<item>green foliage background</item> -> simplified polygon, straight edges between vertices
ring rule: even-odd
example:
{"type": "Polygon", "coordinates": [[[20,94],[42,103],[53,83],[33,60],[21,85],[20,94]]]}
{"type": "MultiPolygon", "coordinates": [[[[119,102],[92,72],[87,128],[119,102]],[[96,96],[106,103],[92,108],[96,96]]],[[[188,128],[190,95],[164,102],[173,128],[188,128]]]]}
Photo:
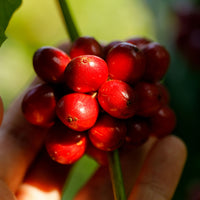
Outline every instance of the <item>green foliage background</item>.
{"type": "MultiPolygon", "coordinates": [[[[171,94],[171,105],[176,112],[178,120],[177,127],[174,133],[183,139],[188,147],[188,160],[180,183],[174,197],[174,200],[185,199],[186,194],[190,187],[196,183],[200,183],[200,156],[199,141],[200,137],[199,132],[199,117],[200,107],[199,103],[200,97],[200,71],[194,71],[186,61],[175,48],[173,39],[176,32],[176,17],[173,12],[173,7],[175,3],[189,2],[189,0],[180,1],[165,0],[167,1],[149,0],[91,0],[70,0],[71,9],[82,36],[87,35],[94,36],[98,41],[107,42],[114,40],[126,39],[133,36],[145,36],[159,42],[167,47],[171,55],[171,65],[166,77],[165,82],[171,94]]],[[[0,12],[0,37],[5,37],[3,34],[7,24],[6,35],[8,38],[2,45],[0,49],[0,93],[6,110],[10,102],[29,84],[35,75],[32,66],[32,56],[35,50],[42,46],[47,45],[55,46],[69,39],[63,23],[60,11],[56,1],[50,1],[46,0],[40,1],[29,0],[23,2],[20,8],[14,14],[9,23],[3,20],[4,15],[0,12]]],[[[67,183],[68,188],[70,188],[70,197],[67,189],[65,190],[63,198],[72,199],[72,196],[97,167],[95,163],[85,156],[75,167],[67,183]],[[76,174],[80,175],[78,181],[76,174]],[[85,171],[88,167],[90,170],[85,171]]],[[[2,10],[5,0],[0,0],[0,10],[2,10]]],[[[16,1],[15,7],[19,7],[20,1],[16,1]]],[[[6,2],[15,2],[14,0],[6,2]]],[[[8,19],[12,15],[10,13],[8,19]]]]}

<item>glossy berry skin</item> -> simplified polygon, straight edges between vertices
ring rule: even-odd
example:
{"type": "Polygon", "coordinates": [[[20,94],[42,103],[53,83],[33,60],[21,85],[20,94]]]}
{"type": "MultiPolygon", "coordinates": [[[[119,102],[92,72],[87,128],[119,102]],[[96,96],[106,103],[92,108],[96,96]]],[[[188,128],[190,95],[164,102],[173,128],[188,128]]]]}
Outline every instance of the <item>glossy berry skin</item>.
{"type": "Polygon", "coordinates": [[[125,121],[114,118],[107,114],[101,116],[100,117],[96,123],[89,131],[89,136],[90,140],[95,147],[102,150],[107,151],[112,151],[118,148],[123,144],[127,130],[126,124],[125,121]]]}
{"type": "Polygon", "coordinates": [[[170,95],[168,89],[162,84],[158,82],[157,84],[156,82],[156,85],[158,88],[160,95],[160,102],[164,105],[166,105],[170,103],[170,95]]]}
{"type": "Polygon", "coordinates": [[[86,152],[87,155],[94,160],[99,164],[102,166],[108,166],[108,156],[106,151],[100,150],[100,149],[95,147],[88,138],[88,143],[87,147],[86,152]]]}
{"type": "Polygon", "coordinates": [[[140,82],[134,87],[137,97],[138,106],[137,115],[145,117],[151,116],[153,114],[159,109],[161,105],[160,98],[161,98],[159,89],[156,84],[145,82],[140,82]]]}
{"type": "Polygon", "coordinates": [[[99,111],[99,107],[96,99],[90,95],[81,93],[72,93],[64,96],[59,100],[57,104],[56,111],[57,115],[62,122],[67,126],[72,129],[78,131],[84,131],[92,127],[95,123],[97,119],[99,111]]]}
{"type": "Polygon", "coordinates": [[[76,92],[88,93],[89,92],[97,91],[100,86],[107,80],[108,76],[108,69],[107,65],[105,61],[99,57],[91,55],[82,55],[84,56],[79,56],[71,60],[66,69],[64,74],[65,78],[65,82],[68,87],[72,90],[76,92]]]}
{"type": "Polygon", "coordinates": [[[33,57],[33,63],[34,69],[36,73],[40,78],[46,82],[51,83],[59,83],[63,81],[63,77],[64,71],[67,65],[71,59],[65,52],[57,48],[45,46],[41,48],[36,51],[33,57]]]}
{"type": "Polygon", "coordinates": [[[60,123],[58,123],[53,126],[48,133],[46,138],[45,145],[48,153],[53,160],[61,164],[72,164],[83,156],[86,150],[87,144],[87,138],[85,134],[86,133],[81,133],[70,129],[64,125],[60,123]]]}
{"type": "Polygon", "coordinates": [[[126,145],[134,146],[138,146],[144,144],[148,139],[150,135],[150,128],[148,118],[136,117],[135,115],[135,117],[128,119],[127,124],[127,130],[126,141],[126,145]]]}
{"type": "Polygon", "coordinates": [[[30,122],[31,124],[41,126],[48,127],[53,125],[54,124],[54,120],[56,116],[56,111],[55,113],[56,107],[56,100],[53,89],[48,85],[46,84],[38,84],[29,90],[25,95],[22,102],[22,111],[26,120],[30,122]]]}
{"type": "Polygon", "coordinates": [[[163,46],[158,43],[154,42],[152,42],[144,46],[143,50],[146,60],[147,65],[146,68],[144,75],[144,80],[151,81],[149,82],[154,82],[158,81],[162,79],[166,73],[168,69],[170,61],[170,57],[168,52],[163,46]]]}
{"type": "Polygon", "coordinates": [[[139,49],[142,49],[144,45],[148,44],[152,41],[148,39],[143,37],[133,37],[135,38],[130,38],[127,40],[125,41],[127,42],[137,46],[139,49]]]}
{"type": "Polygon", "coordinates": [[[122,81],[118,80],[111,80],[106,82],[100,87],[100,88],[98,92],[98,100],[103,110],[110,114],[112,116],[121,119],[126,119],[131,117],[135,114],[137,105],[136,102],[136,96],[134,90],[126,83],[122,81]]]}
{"type": "Polygon", "coordinates": [[[71,47],[70,52],[70,57],[73,58],[74,58],[81,55],[95,55],[99,57],[103,57],[103,50],[101,46],[97,41],[95,38],[88,36],[82,36],[84,37],[80,37],[76,40],[74,42],[71,47]]]}
{"type": "Polygon", "coordinates": [[[121,80],[130,84],[132,84],[139,80],[143,75],[145,70],[145,58],[143,55],[142,51],[141,51],[135,46],[129,43],[123,42],[116,45],[111,49],[107,55],[106,60],[108,65],[109,75],[111,79],[114,79],[121,80]]]}
{"type": "Polygon", "coordinates": [[[117,41],[113,41],[109,43],[103,47],[104,57],[106,58],[107,55],[110,50],[111,49],[117,44],[121,43],[122,41],[115,40],[117,41]]]}
{"type": "Polygon", "coordinates": [[[159,138],[161,138],[170,134],[174,129],[176,125],[176,117],[174,112],[169,106],[165,105],[166,106],[162,106],[153,116],[152,115],[150,119],[151,129],[151,134],[159,138]]]}

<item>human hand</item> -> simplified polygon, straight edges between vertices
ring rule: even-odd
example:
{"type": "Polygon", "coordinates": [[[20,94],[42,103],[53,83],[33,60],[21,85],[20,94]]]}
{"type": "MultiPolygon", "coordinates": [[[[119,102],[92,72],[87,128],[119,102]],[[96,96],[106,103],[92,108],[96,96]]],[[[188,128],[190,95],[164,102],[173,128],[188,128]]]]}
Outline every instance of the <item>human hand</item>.
{"type": "MultiPolygon", "coordinates": [[[[71,166],[58,164],[51,160],[42,148],[46,134],[48,129],[34,126],[30,124],[25,120],[21,111],[21,105],[23,94],[15,100],[5,114],[0,131],[0,199],[3,200],[11,200],[15,199],[22,200],[30,200],[34,199],[41,200],[60,200],[63,186],[71,166]]],[[[129,200],[148,200],[152,199],[161,200],[168,200],[172,198],[182,172],[186,158],[186,148],[183,141],[172,135],[159,140],[151,137],[143,146],[127,150],[123,150],[121,154],[121,161],[126,191],[129,200]]],[[[79,192],[74,200],[88,200],[92,199],[101,200],[113,199],[112,190],[108,168],[102,165],[91,179],[79,192]]],[[[0,104],[0,117],[2,114],[2,107],[0,104]]],[[[33,84],[36,84],[39,80],[35,80],[33,84]]]]}

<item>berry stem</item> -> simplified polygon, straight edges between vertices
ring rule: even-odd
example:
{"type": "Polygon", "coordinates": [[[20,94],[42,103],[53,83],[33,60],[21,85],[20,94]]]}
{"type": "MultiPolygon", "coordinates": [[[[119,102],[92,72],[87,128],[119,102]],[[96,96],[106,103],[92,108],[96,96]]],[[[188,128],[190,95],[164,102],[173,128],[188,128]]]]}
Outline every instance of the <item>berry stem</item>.
{"type": "Polygon", "coordinates": [[[76,40],[79,36],[79,33],[73,19],[68,5],[67,0],[58,0],[58,2],[60,6],[62,13],[65,22],[66,28],[69,34],[69,36],[72,42],[76,40]]]}
{"type": "Polygon", "coordinates": [[[111,179],[112,182],[113,192],[115,200],[124,200],[128,199],[126,197],[122,174],[120,162],[118,150],[115,150],[111,152],[108,152],[109,167],[111,179]]]}

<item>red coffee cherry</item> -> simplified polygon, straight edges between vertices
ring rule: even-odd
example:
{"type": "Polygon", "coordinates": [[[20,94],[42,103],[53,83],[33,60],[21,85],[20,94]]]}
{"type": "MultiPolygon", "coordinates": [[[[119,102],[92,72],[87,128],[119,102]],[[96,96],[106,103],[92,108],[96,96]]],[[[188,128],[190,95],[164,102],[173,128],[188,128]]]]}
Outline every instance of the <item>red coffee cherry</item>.
{"type": "Polygon", "coordinates": [[[67,126],[72,129],[78,131],[84,131],[92,127],[95,123],[97,119],[99,112],[99,107],[96,99],[92,96],[87,94],[79,93],[72,93],[64,96],[59,100],[57,104],[56,111],[57,115],[62,122],[67,126]]]}
{"type": "Polygon", "coordinates": [[[34,69],[37,74],[40,78],[46,82],[53,83],[59,83],[63,81],[64,70],[71,59],[66,53],[57,48],[46,46],[48,47],[43,47],[37,50],[34,55],[33,58],[33,63],[34,69]]]}
{"type": "Polygon", "coordinates": [[[87,144],[86,154],[91,158],[96,161],[96,162],[102,166],[108,166],[108,156],[106,151],[101,150],[97,148],[92,144],[90,140],[88,140],[88,146],[87,144]]]}
{"type": "Polygon", "coordinates": [[[127,40],[125,41],[127,42],[137,46],[139,49],[142,49],[144,45],[148,44],[152,41],[148,39],[143,37],[133,37],[135,38],[130,38],[127,40]]]}
{"type": "Polygon", "coordinates": [[[148,118],[139,117],[134,116],[133,118],[128,119],[127,126],[127,130],[126,141],[126,145],[137,146],[144,144],[148,139],[150,135],[150,129],[149,122],[148,118]]]}
{"type": "Polygon", "coordinates": [[[106,58],[107,55],[110,50],[111,49],[117,44],[121,43],[122,41],[115,40],[117,41],[113,41],[109,43],[103,47],[104,57],[106,58]]]}
{"type": "Polygon", "coordinates": [[[101,46],[97,41],[95,38],[88,36],[83,36],[85,37],[80,37],[76,40],[74,42],[71,47],[70,52],[70,57],[73,58],[74,58],[81,55],[95,55],[99,57],[103,57],[103,50],[101,46]]]}
{"type": "Polygon", "coordinates": [[[137,111],[137,115],[145,117],[150,116],[154,113],[159,109],[161,105],[160,98],[161,98],[159,89],[156,85],[156,84],[145,82],[139,82],[135,87],[134,89],[136,93],[137,97],[138,107],[137,111]]]}
{"type": "Polygon", "coordinates": [[[46,84],[38,84],[30,89],[25,95],[22,102],[22,111],[26,120],[30,122],[31,124],[41,126],[48,127],[54,124],[54,120],[56,115],[55,109],[56,111],[56,101],[53,89],[48,85],[46,84]]]}
{"type": "Polygon", "coordinates": [[[100,87],[100,88],[98,92],[98,100],[103,110],[110,114],[112,116],[120,119],[124,119],[132,117],[135,113],[137,108],[135,91],[126,83],[122,81],[118,80],[111,80],[106,82],[100,87]]]}
{"type": "Polygon", "coordinates": [[[158,83],[155,84],[157,85],[160,95],[160,102],[165,105],[169,104],[170,100],[170,95],[168,89],[162,84],[158,82],[158,83]]]}
{"type": "Polygon", "coordinates": [[[162,106],[154,115],[150,117],[151,129],[151,134],[159,138],[161,138],[165,136],[170,134],[174,129],[176,125],[176,117],[174,112],[169,106],[165,105],[166,106],[162,106]]]}
{"type": "Polygon", "coordinates": [[[142,52],[135,46],[129,43],[123,42],[114,46],[109,52],[106,58],[107,63],[108,65],[109,75],[111,79],[115,79],[124,81],[131,84],[137,81],[143,76],[145,68],[145,58],[142,52]]]}
{"type": "Polygon", "coordinates": [[[65,82],[68,87],[72,90],[76,92],[88,93],[89,92],[97,91],[100,86],[107,80],[108,76],[108,69],[107,65],[105,61],[99,57],[91,55],[85,55],[74,58],[71,61],[66,68],[65,73],[65,82]]]}
{"type": "Polygon", "coordinates": [[[83,156],[86,150],[87,144],[87,138],[85,134],[86,133],[81,133],[70,129],[61,123],[56,123],[50,130],[47,135],[47,137],[45,143],[46,148],[48,153],[53,160],[61,164],[72,164],[83,156]]]}
{"type": "Polygon", "coordinates": [[[162,46],[159,43],[153,42],[150,43],[144,46],[143,50],[146,60],[146,69],[144,75],[144,79],[148,81],[155,82],[161,80],[166,73],[168,69],[170,61],[170,57],[168,51],[162,46]]]}
{"type": "Polygon", "coordinates": [[[105,151],[112,151],[118,148],[123,144],[127,130],[126,124],[125,121],[114,118],[107,114],[103,114],[105,115],[100,116],[98,120],[94,126],[88,131],[90,140],[95,147],[105,151]]]}

